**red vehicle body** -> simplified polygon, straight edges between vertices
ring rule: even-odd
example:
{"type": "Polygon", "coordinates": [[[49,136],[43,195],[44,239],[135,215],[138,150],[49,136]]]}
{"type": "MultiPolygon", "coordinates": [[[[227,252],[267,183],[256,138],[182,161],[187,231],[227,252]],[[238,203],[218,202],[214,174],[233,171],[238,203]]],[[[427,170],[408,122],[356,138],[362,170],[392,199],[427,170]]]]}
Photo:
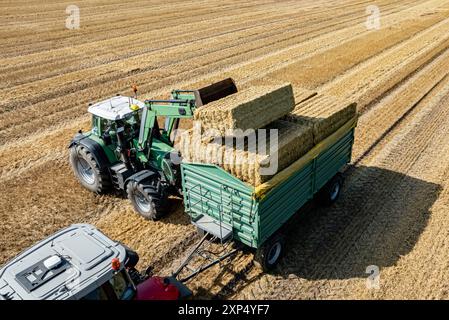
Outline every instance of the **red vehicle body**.
{"type": "Polygon", "coordinates": [[[134,298],[136,300],[177,300],[182,298],[181,290],[174,284],[170,282],[170,278],[166,278],[154,276],[150,278],[137,285],[137,290],[136,294],[134,298]]]}

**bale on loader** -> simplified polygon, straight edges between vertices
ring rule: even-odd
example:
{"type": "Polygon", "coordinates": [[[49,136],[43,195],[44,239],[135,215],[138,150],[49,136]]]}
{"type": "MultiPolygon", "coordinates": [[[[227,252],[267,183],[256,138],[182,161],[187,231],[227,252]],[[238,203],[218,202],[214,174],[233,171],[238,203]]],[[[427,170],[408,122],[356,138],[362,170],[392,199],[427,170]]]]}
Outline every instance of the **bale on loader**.
{"type": "Polygon", "coordinates": [[[201,122],[203,129],[216,129],[222,137],[237,129],[244,130],[261,128],[286,115],[294,109],[295,103],[292,86],[284,83],[272,85],[254,86],[214,102],[208,104],[207,106],[198,108],[194,114],[194,119],[201,122]]]}

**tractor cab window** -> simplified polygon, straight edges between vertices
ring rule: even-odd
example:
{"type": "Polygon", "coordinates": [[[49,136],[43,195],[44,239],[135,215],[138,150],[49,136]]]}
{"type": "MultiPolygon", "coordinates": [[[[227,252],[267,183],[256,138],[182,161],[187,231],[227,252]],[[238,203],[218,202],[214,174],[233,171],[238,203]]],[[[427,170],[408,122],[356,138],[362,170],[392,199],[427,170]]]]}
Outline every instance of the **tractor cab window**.
{"type": "Polygon", "coordinates": [[[103,134],[109,135],[113,137],[114,137],[117,129],[117,123],[114,121],[108,120],[104,120],[103,118],[104,122],[102,124],[102,130],[103,134]]]}
{"type": "Polygon", "coordinates": [[[129,278],[125,270],[122,270],[122,271],[118,273],[112,278],[109,281],[118,299],[123,300],[130,300],[134,297],[135,291],[134,287],[129,278]]]}
{"type": "Polygon", "coordinates": [[[92,118],[92,133],[96,134],[97,135],[101,135],[105,132],[112,121],[93,115],[92,118]]]}
{"type": "Polygon", "coordinates": [[[111,279],[107,281],[102,285],[98,287],[82,298],[81,300],[130,300],[134,297],[135,293],[135,289],[127,274],[125,270],[122,271],[114,275],[111,279]]]}
{"type": "Polygon", "coordinates": [[[110,120],[99,117],[94,115],[92,118],[92,133],[99,136],[106,135],[104,134],[114,136],[117,128],[117,125],[115,121],[110,120]]]}
{"type": "Polygon", "coordinates": [[[134,112],[129,116],[127,117],[126,121],[130,124],[140,124],[142,112],[142,109],[139,110],[134,112]]]}
{"type": "Polygon", "coordinates": [[[104,285],[103,285],[90,292],[90,293],[84,296],[81,300],[113,300],[111,299],[115,298],[110,296],[111,290],[104,285]]]}
{"type": "Polygon", "coordinates": [[[137,111],[132,113],[125,118],[123,123],[125,128],[126,136],[131,137],[139,134],[142,111],[143,110],[139,110],[137,111]]]}
{"type": "Polygon", "coordinates": [[[128,116],[125,120],[126,123],[135,129],[138,129],[140,126],[142,113],[142,109],[139,110],[134,112],[128,116]]]}

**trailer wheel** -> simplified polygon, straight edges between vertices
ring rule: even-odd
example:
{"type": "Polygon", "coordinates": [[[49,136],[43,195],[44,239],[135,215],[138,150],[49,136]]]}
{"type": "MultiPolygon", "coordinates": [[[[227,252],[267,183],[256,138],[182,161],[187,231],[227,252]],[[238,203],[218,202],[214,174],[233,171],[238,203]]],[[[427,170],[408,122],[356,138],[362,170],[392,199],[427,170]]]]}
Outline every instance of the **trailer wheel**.
{"type": "Polygon", "coordinates": [[[83,187],[93,192],[99,193],[103,193],[109,189],[111,185],[108,173],[101,170],[99,165],[92,154],[89,149],[81,145],[75,145],[70,150],[70,156],[69,158],[72,169],[75,175],[83,187]]]}
{"type": "Polygon", "coordinates": [[[337,201],[341,193],[341,190],[343,186],[343,178],[342,176],[339,172],[329,183],[325,185],[321,192],[321,200],[323,204],[327,206],[331,205],[337,201]]]}
{"type": "Polygon", "coordinates": [[[256,252],[254,262],[266,272],[274,269],[282,257],[284,253],[285,242],[284,235],[278,234],[273,237],[265,242],[256,252]]]}
{"type": "Polygon", "coordinates": [[[163,217],[167,210],[168,195],[166,191],[162,186],[160,181],[157,177],[139,182],[131,181],[127,184],[127,192],[128,198],[131,202],[135,210],[145,218],[151,220],[157,220],[163,217]]]}

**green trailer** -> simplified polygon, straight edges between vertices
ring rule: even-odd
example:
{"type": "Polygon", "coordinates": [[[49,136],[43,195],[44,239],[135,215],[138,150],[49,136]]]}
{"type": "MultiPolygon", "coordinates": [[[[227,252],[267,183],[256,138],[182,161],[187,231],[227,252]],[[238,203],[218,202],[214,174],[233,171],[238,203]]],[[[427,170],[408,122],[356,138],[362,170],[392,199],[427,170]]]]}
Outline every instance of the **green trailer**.
{"type": "Polygon", "coordinates": [[[304,156],[276,175],[269,181],[257,187],[252,186],[240,180],[216,165],[200,163],[182,163],[181,172],[185,210],[191,217],[193,224],[197,226],[199,233],[209,234],[223,242],[233,240],[252,248],[256,249],[256,261],[265,269],[271,269],[276,265],[283,252],[283,238],[279,230],[300,208],[318,193],[323,201],[331,204],[338,198],[342,184],[341,170],[351,161],[351,156],[357,119],[355,118],[348,122],[326,139],[318,144],[304,156]]]}

